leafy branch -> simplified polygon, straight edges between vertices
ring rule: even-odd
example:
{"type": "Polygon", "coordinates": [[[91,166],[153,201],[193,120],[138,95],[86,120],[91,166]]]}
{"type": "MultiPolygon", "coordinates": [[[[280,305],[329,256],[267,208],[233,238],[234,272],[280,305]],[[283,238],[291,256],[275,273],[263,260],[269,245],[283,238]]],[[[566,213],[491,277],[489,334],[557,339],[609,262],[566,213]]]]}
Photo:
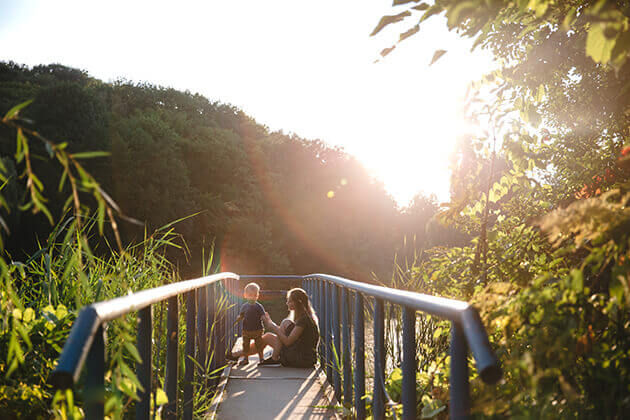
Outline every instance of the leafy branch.
{"type": "MultiPolygon", "coordinates": [[[[20,119],[20,111],[30,104],[33,100],[29,100],[11,108],[0,121],[0,123],[17,130],[17,139],[15,159],[18,164],[24,162],[24,169],[18,178],[26,180],[26,186],[28,193],[28,201],[20,206],[20,210],[27,210],[31,209],[34,214],[41,212],[53,225],[53,217],[46,203],[47,199],[43,195],[44,186],[33,170],[29,145],[29,137],[37,140],[43,144],[51,159],[56,160],[63,169],[57,190],[62,191],[67,182],[70,187],[71,193],[64,205],[63,210],[69,209],[71,205],[79,231],[81,228],[81,220],[90,209],[82,205],[80,193],[90,194],[97,201],[97,222],[99,232],[102,236],[106,214],[115,236],[118,247],[122,252],[122,243],[116,219],[117,216],[138,224],[139,222],[124,215],[114,200],[104,191],[96,180],[83,166],[79,160],[108,156],[110,153],[97,151],[76,153],[68,153],[67,148],[67,143],[55,143],[43,136],[38,132],[23,125],[29,120],[20,119]]],[[[0,160],[0,180],[6,184],[9,180],[6,175],[6,169],[0,160]]],[[[0,208],[4,207],[10,213],[10,209],[0,190],[0,208]]],[[[9,228],[0,214],[0,224],[9,234],[9,228]]],[[[2,243],[0,238],[0,248],[2,243]]]]}

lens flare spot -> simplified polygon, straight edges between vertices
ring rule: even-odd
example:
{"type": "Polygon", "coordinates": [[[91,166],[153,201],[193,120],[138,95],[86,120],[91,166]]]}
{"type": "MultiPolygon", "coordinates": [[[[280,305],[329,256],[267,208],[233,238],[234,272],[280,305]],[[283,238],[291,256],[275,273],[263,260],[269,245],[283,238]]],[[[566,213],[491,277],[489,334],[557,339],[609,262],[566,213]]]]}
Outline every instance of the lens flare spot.
{"type": "Polygon", "coordinates": [[[330,190],[331,191],[328,191],[326,195],[329,199],[333,198],[335,194],[334,191],[330,190]]]}
{"type": "Polygon", "coordinates": [[[346,178],[342,178],[340,181],[340,183],[342,186],[346,186],[348,183],[348,182],[346,178]]]}

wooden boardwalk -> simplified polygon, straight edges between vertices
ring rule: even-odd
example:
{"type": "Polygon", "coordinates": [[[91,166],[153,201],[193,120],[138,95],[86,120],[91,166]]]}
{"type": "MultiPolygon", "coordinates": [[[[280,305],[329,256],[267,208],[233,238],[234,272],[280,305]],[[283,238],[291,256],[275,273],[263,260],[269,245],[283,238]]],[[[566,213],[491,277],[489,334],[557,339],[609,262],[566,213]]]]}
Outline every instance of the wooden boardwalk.
{"type": "Polygon", "coordinates": [[[250,364],[245,366],[231,365],[226,369],[220,385],[225,387],[216,398],[215,405],[209,416],[218,420],[267,419],[332,419],[337,418],[333,406],[331,388],[325,384],[323,376],[318,369],[304,369],[283,367],[279,365],[271,366],[258,366],[258,356],[250,356],[250,364]]]}

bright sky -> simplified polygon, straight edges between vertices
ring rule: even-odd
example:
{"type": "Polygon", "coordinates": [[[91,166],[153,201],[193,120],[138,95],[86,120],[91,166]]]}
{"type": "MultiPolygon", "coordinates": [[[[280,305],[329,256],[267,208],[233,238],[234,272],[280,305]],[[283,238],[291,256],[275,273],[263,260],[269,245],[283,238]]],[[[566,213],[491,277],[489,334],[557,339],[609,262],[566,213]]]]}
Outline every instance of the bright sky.
{"type": "Polygon", "coordinates": [[[378,63],[374,63],[382,49],[391,45],[411,24],[389,28],[374,37],[368,36],[383,15],[397,13],[389,0],[304,1],[300,0],[181,1],[110,0],[97,3],[80,0],[0,0],[0,59],[31,65],[57,63],[86,70],[94,77],[107,81],[123,78],[198,92],[209,98],[235,105],[269,128],[341,146],[356,156],[379,178],[397,201],[403,206],[419,191],[437,195],[440,200],[448,200],[449,179],[448,158],[462,123],[461,107],[467,84],[492,68],[489,54],[470,53],[470,42],[458,39],[438,18],[378,63]],[[428,66],[436,48],[450,51],[432,67],[428,66]]]}

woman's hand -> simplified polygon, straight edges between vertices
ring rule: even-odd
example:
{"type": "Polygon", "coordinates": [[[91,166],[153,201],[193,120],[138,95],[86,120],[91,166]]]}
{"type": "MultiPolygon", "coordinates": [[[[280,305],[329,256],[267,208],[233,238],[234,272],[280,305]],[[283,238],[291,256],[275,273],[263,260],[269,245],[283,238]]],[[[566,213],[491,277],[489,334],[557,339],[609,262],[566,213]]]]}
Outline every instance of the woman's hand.
{"type": "Polygon", "coordinates": [[[268,312],[265,312],[262,319],[267,329],[275,332],[277,329],[277,325],[272,321],[268,312]]]}

